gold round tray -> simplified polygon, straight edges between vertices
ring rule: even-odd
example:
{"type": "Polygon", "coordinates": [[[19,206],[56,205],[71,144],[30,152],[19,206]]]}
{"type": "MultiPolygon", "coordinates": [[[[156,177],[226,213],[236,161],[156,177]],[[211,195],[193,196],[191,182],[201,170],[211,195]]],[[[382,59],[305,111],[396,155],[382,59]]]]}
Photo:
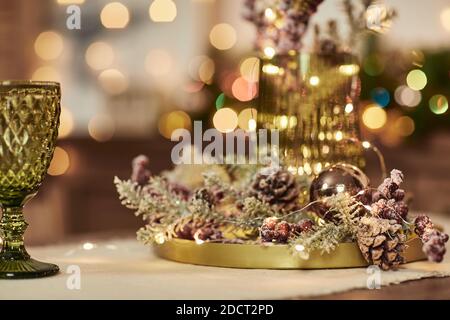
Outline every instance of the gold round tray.
{"type": "MultiPolygon", "coordinates": [[[[309,260],[304,260],[291,254],[287,245],[271,244],[267,245],[249,244],[235,244],[213,243],[206,242],[200,245],[191,240],[173,239],[160,245],[156,245],[154,248],[155,253],[160,257],[179,262],[200,265],[237,268],[264,269],[313,269],[365,267],[369,265],[364,259],[356,243],[342,243],[333,251],[327,254],[320,255],[320,252],[311,252],[309,260]]],[[[422,244],[419,238],[415,237],[407,241],[407,248],[405,254],[406,262],[412,262],[427,259],[422,251],[422,244]]]]}

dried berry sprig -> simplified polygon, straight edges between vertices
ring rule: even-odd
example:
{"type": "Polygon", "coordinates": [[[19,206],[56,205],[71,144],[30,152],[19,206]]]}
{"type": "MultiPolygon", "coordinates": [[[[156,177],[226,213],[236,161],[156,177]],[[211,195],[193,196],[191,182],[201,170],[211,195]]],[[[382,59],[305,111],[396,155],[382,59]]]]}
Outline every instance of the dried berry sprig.
{"type": "Polygon", "coordinates": [[[416,217],[414,222],[415,226],[415,233],[419,236],[423,243],[423,251],[428,257],[429,261],[438,262],[442,261],[446,252],[445,244],[449,239],[448,235],[436,229],[434,225],[429,217],[425,215],[420,215],[416,217]]]}

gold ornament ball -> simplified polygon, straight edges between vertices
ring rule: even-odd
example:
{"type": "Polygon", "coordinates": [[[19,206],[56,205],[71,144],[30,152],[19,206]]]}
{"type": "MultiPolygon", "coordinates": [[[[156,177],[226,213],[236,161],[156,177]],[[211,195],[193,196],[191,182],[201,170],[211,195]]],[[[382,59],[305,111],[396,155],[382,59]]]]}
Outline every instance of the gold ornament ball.
{"type": "Polygon", "coordinates": [[[353,165],[344,163],[340,163],[327,167],[318,174],[313,180],[310,187],[310,202],[320,201],[312,206],[312,210],[319,215],[323,216],[329,209],[322,200],[333,195],[340,193],[346,193],[351,196],[355,195],[360,191],[369,186],[369,178],[357,167],[353,165]]]}

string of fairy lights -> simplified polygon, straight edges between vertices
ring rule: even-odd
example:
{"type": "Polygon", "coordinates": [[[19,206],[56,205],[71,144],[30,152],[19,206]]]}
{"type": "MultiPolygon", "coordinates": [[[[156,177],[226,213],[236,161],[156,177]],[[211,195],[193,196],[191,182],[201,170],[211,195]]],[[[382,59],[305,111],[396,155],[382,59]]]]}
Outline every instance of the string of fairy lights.
{"type": "MultiPolygon", "coordinates": [[[[202,91],[216,82],[221,92],[214,99],[214,104],[205,108],[215,107],[216,111],[211,116],[211,124],[221,132],[229,132],[239,128],[246,130],[256,130],[256,110],[253,102],[257,95],[259,63],[259,59],[253,55],[246,56],[237,64],[237,68],[228,72],[218,72],[216,63],[212,57],[205,54],[192,57],[186,69],[190,79],[181,89],[193,100],[191,108],[187,100],[185,108],[166,112],[158,118],[158,131],[163,137],[169,138],[174,130],[180,128],[191,129],[192,123],[190,111],[196,111],[202,100],[202,91]],[[237,101],[238,108],[232,101],[237,101]]],[[[371,90],[371,99],[362,106],[361,121],[365,128],[374,134],[381,132],[387,127],[394,128],[400,137],[413,135],[416,125],[413,119],[407,115],[399,115],[391,122],[387,108],[394,101],[402,107],[411,108],[417,107],[423,99],[422,91],[428,84],[427,74],[419,66],[408,72],[403,81],[394,91],[389,92],[386,88],[378,87],[371,90]]],[[[112,46],[108,41],[99,39],[87,45],[84,52],[84,59],[105,94],[113,96],[122,94],[129,90],[130,82],[126,71],[116,66],[115,62],[121,53],[119,49],[112,46]]],[[[61,75],[57,68],[67,51],[64,36],[56,30],[45,30],[36,37],[34,44],[34,50],[41,63],[30,76],[34,80],[46,80],[61,81],[61,75]]],[[[125,2],[112,1],[105,4],[97,14],[103,28],[108,29],[125,29],[133,17],[125,2]]],[[[171,73],[176,65],[173,56],[165,49],[150,49],[141,65],[148,75],[157,78],[171,73]]],[[[208,38],[210,45],[219,52],[225,52],[235,47],[239,39],[237,30],[230,23],[220,22],[211,26],[208,38]]],[[[115,127],[114,120],[106,114],[92,116],[87,125],[87,131],[91,138],[100,142],[108,141],[114,137],[115,127]]],[[[151,21],[157,23],[169,23],[174,21],[179,13],[176,2],[169,0],[151,0],[148,7],[148,16],[151,21]]],[[[58,147],[49,171],[53,175],[61,175],[69,170],[71,157],[69,151],[58,147]]],[[[60,139],[70,137],[76,127],[75,119],[70,109],[63,106],[61,116],[60,139]]],[[[437,92],[428,100],[429,110],[436,115],[442,115],[448,111],[448,100],[445,95],[437,92]]],[[[368,56],[361,64],[361,70],[372,77],[383,72],[384,66],[379,64],[375,56],[368,56]]],[[[442,10],[441,18],[442,26],[450,32],[450,8],[442,10]]],[[[54,0],[58,5],[83,4],[85,0],[54,0]]],[[[274,56],[274,48],[266,47],[263,52],[267,57],[274,56]]],[[[345,112],[351,113],[355,107],[351,103],[345,106],[345,112]]],[[[318,85],[319,79],[310,77],[310,85],[318,85]]],[[[289,126],[292,120],[287,118],[279,120],[289,126]]],[[[268,10],[265,14],[270,19],[272,13],[268,10]]],[[[264,70],[269,73],[275,70],[264,70]]]]}

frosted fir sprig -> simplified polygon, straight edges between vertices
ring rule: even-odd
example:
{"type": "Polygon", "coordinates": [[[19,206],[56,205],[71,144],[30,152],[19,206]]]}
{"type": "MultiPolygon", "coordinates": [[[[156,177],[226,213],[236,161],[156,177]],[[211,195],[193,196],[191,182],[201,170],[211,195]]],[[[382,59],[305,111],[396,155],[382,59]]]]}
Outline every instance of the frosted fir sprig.
{"type": "Polygon", "coordinates": [[[334,251],[339,243],[344,241],[349,236],[349,231],[346,225],[337,225],[331,222],[325,222],[322,224],[314,226],[313,230],[305,233],[302,233],[289,242],[289,246],[292,254],[306,260],[308,260],[312,251],[317,251],[322,254],[334,251]]]}

